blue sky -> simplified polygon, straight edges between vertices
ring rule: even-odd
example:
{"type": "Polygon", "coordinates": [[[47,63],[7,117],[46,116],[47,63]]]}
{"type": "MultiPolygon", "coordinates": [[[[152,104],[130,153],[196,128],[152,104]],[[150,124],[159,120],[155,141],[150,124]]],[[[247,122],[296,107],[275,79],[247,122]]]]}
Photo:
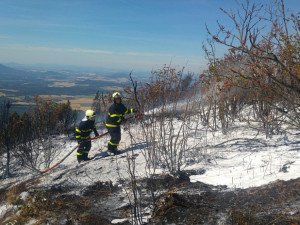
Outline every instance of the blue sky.
{"type": "MultiPolygon", "coordinates": [[[[0,63],[14,62],[24,64],[33,64],[37,63],[99,67],[130,70],[144,70],[149,71],[153,68],[161,68],[163,64],[169,64],[179,69],[185,67],[192,72],[199,73],[205,68],[206,64],[202,45],[207,37],[205,23],[213,30],[217,29],[217,19],[225,24],[229,21],[219,8],[221,7],[225,9],[235,8],[235,0],[61,0],[57,1],[51,0],[0,0],[0,63]]],[[[288,7],[299,11],[299,0],[286,0],[288,7]]]]}

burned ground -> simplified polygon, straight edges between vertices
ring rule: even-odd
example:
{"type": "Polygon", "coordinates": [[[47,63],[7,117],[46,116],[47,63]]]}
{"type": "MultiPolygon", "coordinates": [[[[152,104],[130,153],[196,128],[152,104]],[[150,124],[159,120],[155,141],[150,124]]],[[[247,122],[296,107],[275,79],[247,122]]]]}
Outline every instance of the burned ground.
{"type": "MultiPolygon", "coordinates": [[[[300,224],[300,179],[285,181],[279,181],[260,187],[245,189],[231,190],[224,186],[212,186],[200,182],[192,183],[188,180],[190,174],[182,173],[173,176],[167,175],[154,177],[150,179],[136,180],[136,189],[139,196],[128,201],[129,192],[125,193],[124,189],[130,190],[128,184],[116,186],[111,183],[97,183],[87,188],[80,194],[71,194],[72,187],[60,186],[54,186],[46,190],[37,190],[31,189],[29,197],[24,201],[19,198],[11,199],[11,204],[15,205],[15,211],[7,214],[1,222],[8,221],[18,221],[19,225],[34,219],[39,224],[111,224],[112,219],[128,218],[135,213],[136,216],[148,216],[148,224],[300,224]]],[[[1,191],[1,200],[7,199],[9,191],[1,191]]],[[[130,224],[130,220],[124,220],[118,224],[130,224]]]]}
{"type": "Polygon", "coordinates": [[[157,224],[248,224],[298,224],[300,221],[300,179],[286,181],[278,181],[274,183],[260,187],[241,190],[228,190],[225,186],[215,187],[199,183],[191,183],[187,182],[181,183],[180,188],[175,192],[164,193],[158,201],[153,214],[153,221],[157,224]]]}

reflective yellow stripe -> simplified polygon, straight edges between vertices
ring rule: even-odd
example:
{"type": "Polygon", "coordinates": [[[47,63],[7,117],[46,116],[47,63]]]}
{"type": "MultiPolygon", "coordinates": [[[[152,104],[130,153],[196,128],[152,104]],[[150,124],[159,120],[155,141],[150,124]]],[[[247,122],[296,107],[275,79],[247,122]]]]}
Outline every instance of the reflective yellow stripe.
{"type": "Polygon", "coordinates": [[[108,127],[119,127],[117,125],[107,124],[105,125],[108,127]]]}
{"type": "Polygon", "coordinates": [[[126,108],[127,110],[126,109],[125,114],[129,113],[128,112],[128,108],[126,108]]]}
{"type": "Polygon", "coordinates": [[[120,117],[119,120],[118,119],[117,123],[120,123],[122,119],[120,117]]]}
{"type": "Polygon", "coordinates": [[[85,130],[81,130],[81,132],[91,132],[92,130],[93,129],[89,129],[85,130]]]}
{"type": "Polygon", "coordinates": [[[77,155],[82,156],[80,155],[84,155],[82,154],[77,152],[77,155]]]}
{"type": "Polygon", "coordinates": [[[83,153],[87,153],[88,155],[89,151],[83,151],[83,153]]]}
{"type": "Polygon", "coordinates": [[[93,129],[81,130],[80,131],[77,127],[76,132],[80,133],[85,132],[91,132],[92,130],[93,129]]]}
{"type": "Polygon", "coordinates": [[[131,113],[133,113],[133,109],[131,107],[131,113]]]}
{"type": "Polygon", "coordinates": [[[81,131],[77,128],[76,127],[76,132],[81,133],[81,131]]]}
{"type": "Polygon", "coordinates": [[[81,137],[81,139],[85,140],[90,138],[90,136],[86,136],[88,137],[81,137]]]}
{"type": "Polygon", "coordinates": [[[109,116],[112,117],[119,117],[123,115],[121,114],[112,114],[108,113],[109,116]]]}
{"type": "Polygon", "coordinates": [[[113,143],[110,141],[109,140],[109,144],[114,146],[118,146],[120,144],[113,143]]]}
{"type": "Polygon", "coordinates": [[[77,139],[81,137],[80,135],[76,136],[75,135],[76,139],[77,139]]]}

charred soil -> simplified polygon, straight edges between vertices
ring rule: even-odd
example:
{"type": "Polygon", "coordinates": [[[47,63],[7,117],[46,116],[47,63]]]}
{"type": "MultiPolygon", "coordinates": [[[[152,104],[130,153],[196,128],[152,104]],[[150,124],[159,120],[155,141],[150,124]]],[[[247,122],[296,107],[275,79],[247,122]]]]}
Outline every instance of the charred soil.
{"type": "MultiPolygon", "coordinates": [[[[260,187],[232,190],[224,186],[212,186],[200,182],[194,183],[190,182],[188,173],[182,173],[172,176],[168,175],[139,180],[135,181],[135,189],[132,191],[132,183],[115,186],[110,183],[96,183],[80,193],[72,194],[72,187],[53,186],[49,189],[41,190],[31,189],[25,201],[18,198],[12,199],[10,203],[16,206],[14,212],[7,213],[0,222],[17,221],[21,225],[33,219],[39,224],[111,224],[114,219],[129,218],[124,220],[119,220],[119,224],[129,224],[133,221],[142,221],[146,224],[300,224],[300,178],[288,181],[279,181],[260,187]]],[[[9,191],[1,190],[1,200],[7,201],[9,191]]]]}

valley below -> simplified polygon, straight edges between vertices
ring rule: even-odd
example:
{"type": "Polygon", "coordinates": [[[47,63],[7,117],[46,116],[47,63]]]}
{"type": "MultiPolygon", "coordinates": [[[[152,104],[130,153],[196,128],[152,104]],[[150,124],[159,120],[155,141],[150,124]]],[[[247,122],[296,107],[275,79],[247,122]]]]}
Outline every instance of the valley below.
{"type": "Polygon", "coordinates": [[[80,72],[64,70],[58,71],[29,71],[13,69],[0,64],[0,98],[9,98],[12,102],[12,106],[13,110],[22,113],[35,103],[34,96],[38,96],[60,102],[65,102],[69,100],[73,109],[78,110],[85,110],[90,107],[97,91],[101,93],[109,91],[119,90],[129,85],[129,74],[120,72],[80,72]]]}

